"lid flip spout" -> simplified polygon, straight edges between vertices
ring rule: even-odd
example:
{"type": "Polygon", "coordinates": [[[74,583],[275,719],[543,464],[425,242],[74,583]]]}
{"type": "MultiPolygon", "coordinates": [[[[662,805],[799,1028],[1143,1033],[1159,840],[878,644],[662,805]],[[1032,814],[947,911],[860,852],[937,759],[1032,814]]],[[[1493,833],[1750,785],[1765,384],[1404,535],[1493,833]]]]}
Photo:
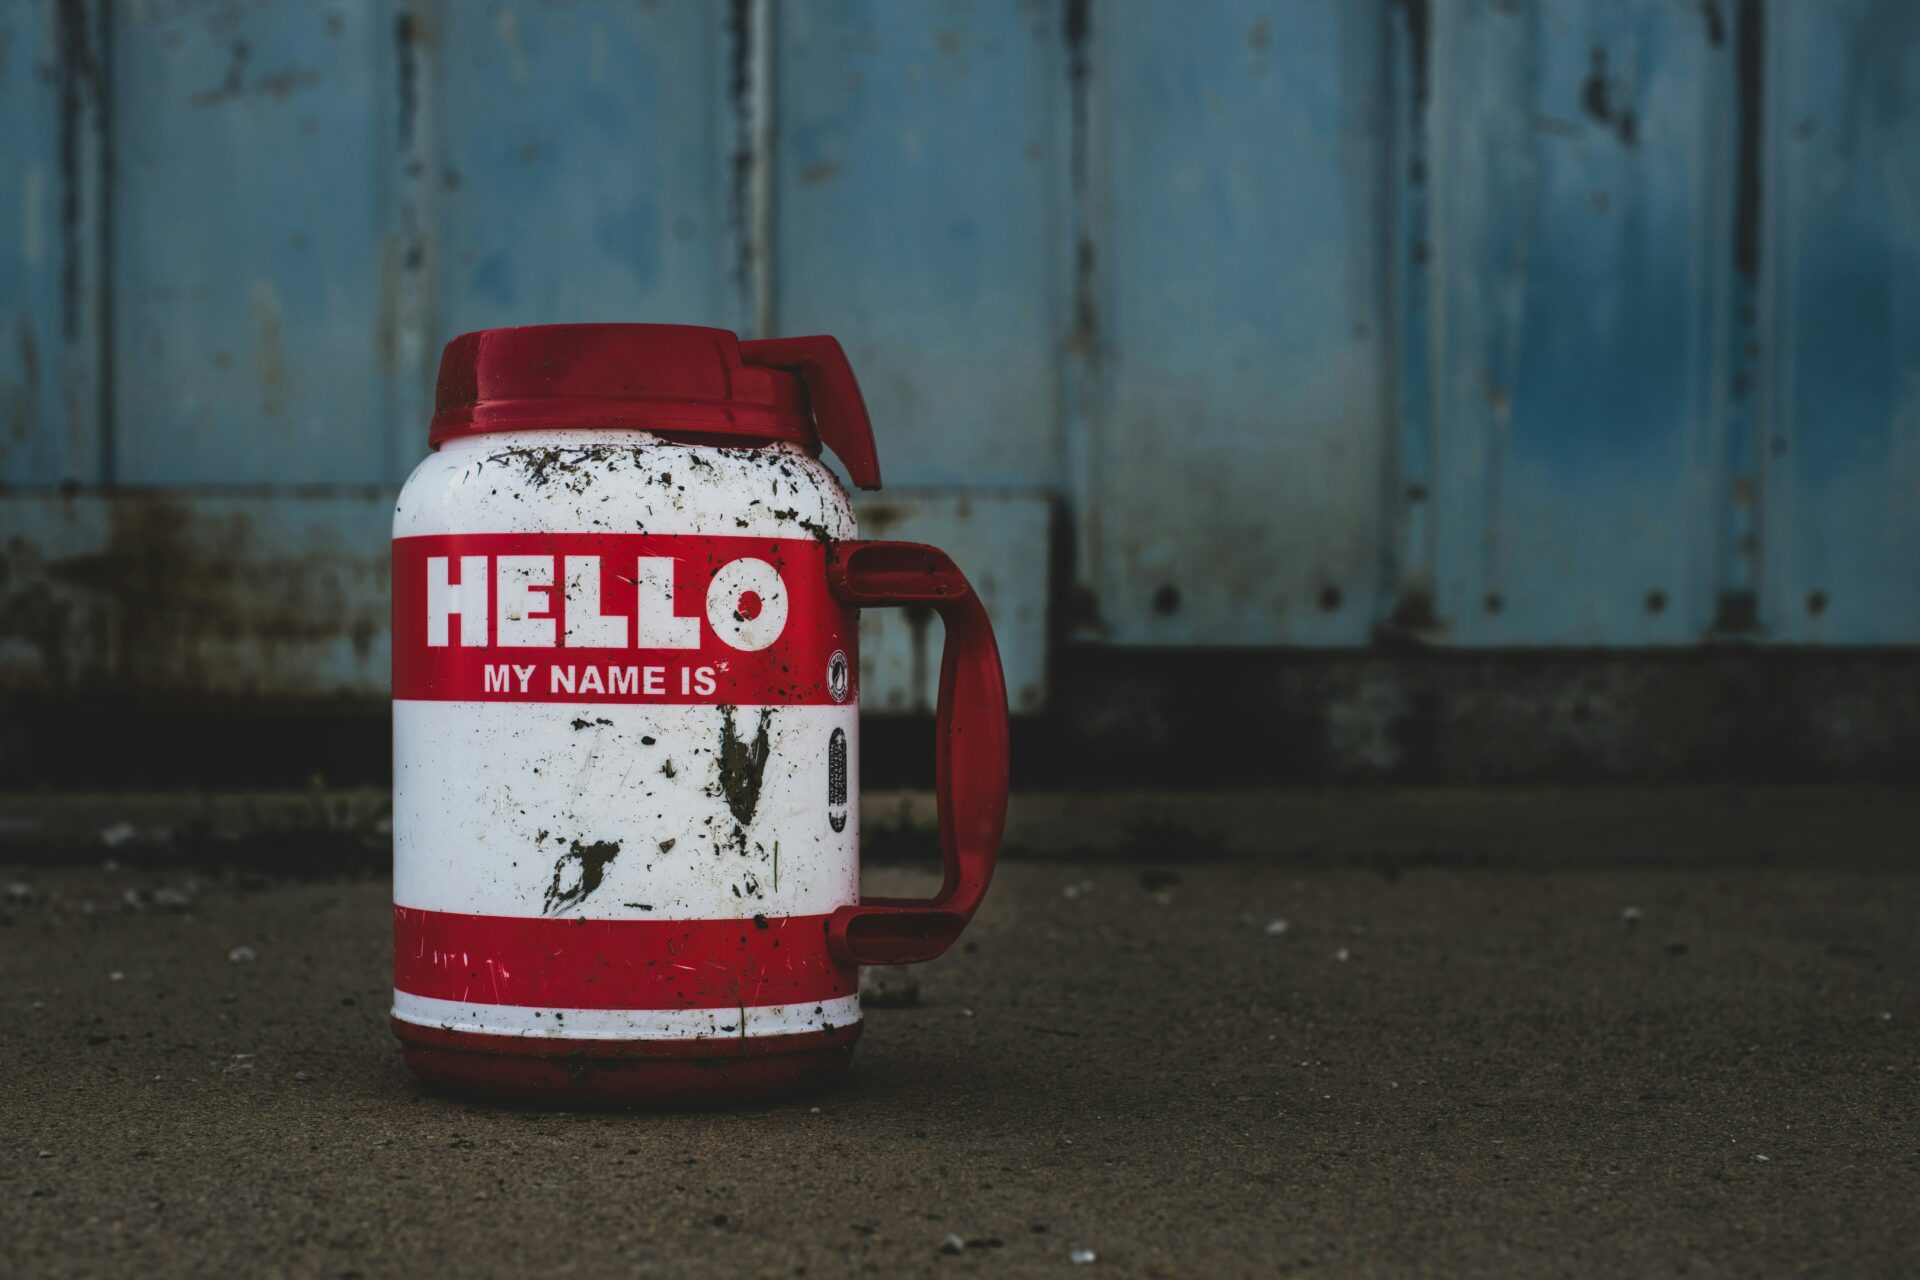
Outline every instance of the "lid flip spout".
{"type": "Polygon", "coordinates": [[[741,341],[740,352],[744,364],[789,371],[799,376],[804,384],[819,442],[839,458],[853,483],[861,489],[878,490],[882,484],[872,427],[862,393],[840,342],[830,335],[809,336],[741,341]]]}

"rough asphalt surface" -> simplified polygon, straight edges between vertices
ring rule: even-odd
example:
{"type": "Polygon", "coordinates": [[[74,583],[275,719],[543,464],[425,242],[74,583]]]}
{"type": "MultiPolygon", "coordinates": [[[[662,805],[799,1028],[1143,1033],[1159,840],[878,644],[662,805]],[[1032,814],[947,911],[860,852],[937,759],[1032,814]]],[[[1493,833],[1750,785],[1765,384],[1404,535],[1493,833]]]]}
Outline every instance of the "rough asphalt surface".
{"type": "MultiPolygon", "coordinates": [[[[385,1023],[388,888],[381,879],[284,880],[203,869],[22,866],[0,872],[6,1010],[0,1026],[0,1273],[11,1275],[1050,1275],[1497,1274],[1914,1275],[1920,1268],[1920,864],[1910,853],[1915,805],[1897,803],[1876,848],[1817,846],[1745,861],[1738,846],[1667,849],[1657,803],[1628,859],[1452,853],[1370,862],[1363,848],[1193,864],[1171,843],[1157,862],[1025,860],[1005,865],[964,949],[919,970],[920,1004],[871,1010],[849,1083],[825,1097],[715,1112],[579,1114],[497,1109],[421,1095],[400,1065],[385,1023]]],[[[869,877],[876,892],[918,888],[919,874],[883,867],[869,877]]]]}

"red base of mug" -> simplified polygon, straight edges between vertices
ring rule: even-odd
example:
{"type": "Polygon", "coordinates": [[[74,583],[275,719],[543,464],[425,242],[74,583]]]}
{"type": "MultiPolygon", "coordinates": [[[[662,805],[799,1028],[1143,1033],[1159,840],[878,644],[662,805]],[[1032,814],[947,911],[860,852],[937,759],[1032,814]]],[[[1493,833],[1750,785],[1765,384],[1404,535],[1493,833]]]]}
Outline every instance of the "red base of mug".
{"type": "Polygon", "coordinates": [[[737,1102],[795,1096],[822,1090],[836,1084],[846,1073],[862,1024],[790,1035],[672,1041],[555,1039],[464,1033],[397,1020],[391,1022],[409,1069],[433,1090],[494,1101],[546,1106],[624,1107],[737,1102]]]}

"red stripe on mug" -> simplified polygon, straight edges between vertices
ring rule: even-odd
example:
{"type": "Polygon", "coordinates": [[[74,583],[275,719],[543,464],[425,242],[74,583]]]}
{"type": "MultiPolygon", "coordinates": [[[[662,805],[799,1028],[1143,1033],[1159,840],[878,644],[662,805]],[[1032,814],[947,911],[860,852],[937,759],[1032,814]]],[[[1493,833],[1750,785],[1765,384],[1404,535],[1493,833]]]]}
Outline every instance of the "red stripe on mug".
{"type": "Polygon", "coordinates": [[[826,946],[826,915],[710,920],[608,920],[482,916],[394,906],[395,989],[426,998],[545,1008],[664,1010],[793,1004],[844,997],[857,991],[857,970],[833,961],[826,946]]]}
{"type": "Polygon", "coordinates": [[[830,595],[826,578],[826,547],[817,540],[624,534],[520,534],[411,536],[393,541],[393,697],[404,700],[777,705],[834,703],[854,698],[853,673],[857,671],[857,615],[830,595]]]}

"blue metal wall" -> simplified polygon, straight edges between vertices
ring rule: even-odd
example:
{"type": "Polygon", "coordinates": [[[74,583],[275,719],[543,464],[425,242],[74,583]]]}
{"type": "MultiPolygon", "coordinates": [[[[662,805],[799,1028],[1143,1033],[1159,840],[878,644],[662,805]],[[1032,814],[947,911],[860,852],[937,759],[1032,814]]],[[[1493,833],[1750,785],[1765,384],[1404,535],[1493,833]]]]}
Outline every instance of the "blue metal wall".
{"type": "MultiPolygon", "coordinates": [[[[477,326],[582,319],[679,321],[842,336],[865,380],[890,480],[869,521],[896,537],[932,530],[991,582],[1023,710],[1043,706],[1049,635],[1124,645],[1355,647],[1386,637],[1457,647],[1920,643],[1920,7],[1897,0],[1210,0],[660,0],[0,1],[0,543],[0,679],[8,686],[378,692],[384,680],[381,502],[419,456],[432,366],[444,338],[477,326]]],[[[907,706],[924,699],[925,668],[891,632],[874,651],[907,706]]]]}

